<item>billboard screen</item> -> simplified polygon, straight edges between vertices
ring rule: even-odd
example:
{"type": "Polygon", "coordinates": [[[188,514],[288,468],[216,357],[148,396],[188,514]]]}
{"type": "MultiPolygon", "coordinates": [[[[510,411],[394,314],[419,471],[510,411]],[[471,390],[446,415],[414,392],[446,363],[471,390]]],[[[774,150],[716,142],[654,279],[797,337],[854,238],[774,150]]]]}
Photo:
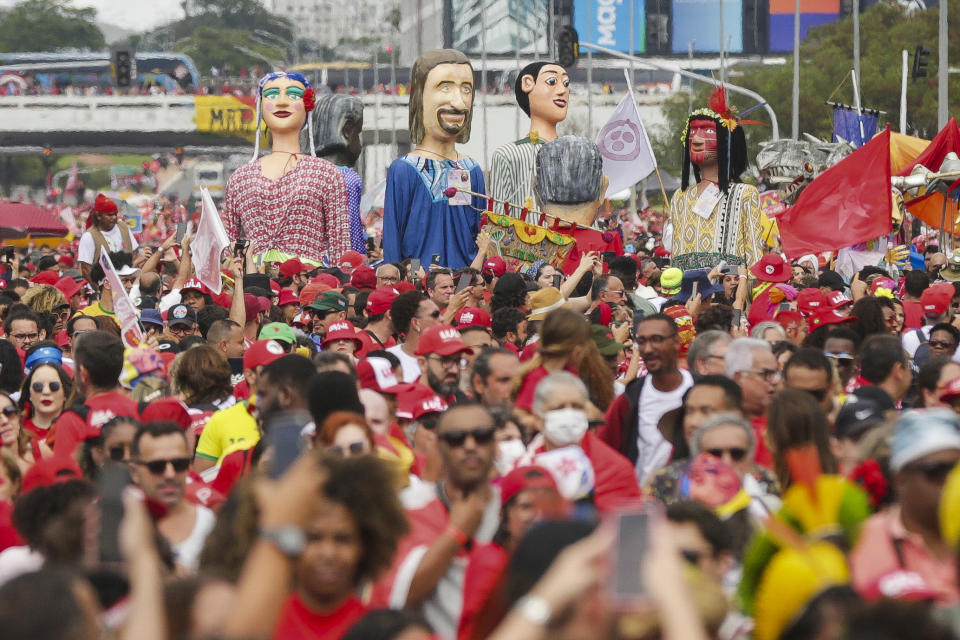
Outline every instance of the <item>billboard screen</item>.
{"type": "Polygon", "coordinates": [[[672,34],[672,49],[674,53],[681,54],[687,53],[689,47],[692,42],[694,52],[711,53],[720,52],[720,12],[722,4],[725,49],[729,53],[739,53],[743,51],[742,15],[743,11],[742,0],[674,0],[673,5],[672,34]]]}
{"type": "Polygon", "coordinates": [[[633,52],[638,54],[646,52],[645,0],[575,0],[574,9],[574,26],[578,33],[580,41],[594,44],[626,53],[630,53],[631,47],[630,3],[633,2],[633,52]]]}

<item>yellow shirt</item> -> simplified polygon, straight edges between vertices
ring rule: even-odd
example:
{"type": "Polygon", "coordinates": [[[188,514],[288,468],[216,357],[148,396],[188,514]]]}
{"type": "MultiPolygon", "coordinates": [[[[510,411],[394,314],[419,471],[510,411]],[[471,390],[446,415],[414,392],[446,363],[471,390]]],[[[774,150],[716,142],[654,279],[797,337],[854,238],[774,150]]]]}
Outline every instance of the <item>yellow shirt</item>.
{"type": "Polygon", "coordinates": [[[99,301],[78,311],[79,314],[90,317],[106,316],[111,318],[118,324],[115,313],[104,309],[99,301]]]}
{"type": "Polygon", "coordinates": [[[240,402],[226,409],[217,411],[210,417],[202,432],[196,448],[196,456],[205,459],[219,461],[230,451],[254,446],[260,440],[260,433],[256,421],[248,410],[248,402],[240,402]]]}

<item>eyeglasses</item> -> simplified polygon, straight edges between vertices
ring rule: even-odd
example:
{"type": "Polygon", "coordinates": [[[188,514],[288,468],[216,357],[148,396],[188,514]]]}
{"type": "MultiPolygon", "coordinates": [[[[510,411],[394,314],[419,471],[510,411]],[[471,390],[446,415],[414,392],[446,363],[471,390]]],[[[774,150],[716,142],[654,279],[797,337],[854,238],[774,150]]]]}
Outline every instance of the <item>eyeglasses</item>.
{"type": "Polygon", "coordinates": [[[827,394],[829,390],[825,388],[823,389],[807,389],[803,390],[808,393],[815,399],[819,402],[823,401],[827,394]]]}
{"type": "Polygon", "coordinates": [[[922,473],[929,482],[940,484],[944,483],[948,474],[957,466],[957,462],[941,461],[922,464],[910,465],[903,471],[913,471],[922,473]]]}
{"type": "Polygon", "coordinates": [[[350,452],[348,457],[361,455],[365,452],[364,443],[362,442],[355,442],[348,445],[345,450],[341,445],[333,445],[328,448],[328,451],[333,454],[340,457],[344,457],[346,452],[350,452]]]}
{"type": "Polygon", "coordinates": [[[69,307],[66,308],[54,310],[54,313],[58,319],[63,320],[68,319],[70,315],[70,311],[69,307]]]}
{"type": "Polygon", "coordinates": [[[399,277],[391,276],[377,276],[378,281],[389,284],[394,284],[399,282],[399,277]]]}
{"type": "Polygon", "coordinates": [[[734,462],[740,462],[747,456],[747,449],[740,447],[732,447],[730,448],[715,448],[707,449],[706,452],[715,457],[722,459],[724,453],[728,453],[734,462]]]}
{"type": "Polygon", "coordinates": [[[183,473],[188,470],[190,462],[190,458],[185,458],[163,459],[148,461],[137,461],[135,463],[146,467],[151,474],[156,475],[162,475],[166,470],[168,464],[173,466],[175,473],[183,473]]]}
{"type": "Polygon", "coordinates": [[[435,355],[429,355],[427,358],[438,362],[442,368],[463,368],[463,360],[459,354],[454,355],[443,357],[435,355]]]}
{"type": "Polygon", "coordinates": [[[747,370],[744,372],[754,374],[764,379],[766,382],[773,383],[777,382],[781,377],[781,372],[778,370],[771,370],[766,369],[762,370],[747,370]]]}
{"type": "Polygon", "coordinates": [[[39,339],[39,333],[35,332],[36,333],[29,333],[11,334],[10,337],[16,340],[21,341],[31,341],[39,339]]]}
{"type": "Polygon", "coordinates": [[[669,335],[653,335],[651,336],[637,336],[634,341],[637,346],[641,348],[645,347],[648,343],[655,347],[660,347],[668,340],[672,339],[675,336],[669,335]]]}
{"type": "Polygon", "coordinates": [[[931,348],[955,349],[957,345],[953,341],[930,340],[929,339],[928,343],[931,348]]]}
{"type": "Polygon", "coordinates": [[[32,391],[36,393],[42,393],[46,385],[53,394],[57,392],[61,389],[61,383],[58,381],[52,381],[45,385],[43,381],[34,381],[31,385],[32,391]]]}
{"type": "Polygon", "coordinates": [[[452,430],[437,434],[440,439],[449,446],[456,448],[464,445],[468,437],[472,437],[475,443],[480,446],[490,444],[493,440],[496,432],[496,428],[492,426],[490,427],[484,427],[472,430],[452,430]]]}
{"type": "Polygon", "coordinates": [[[620,290],[604,290],[604,292],[613,294],[619,297],[621,297],[625,295],[626,291],[622,289],[620,290]]]}
{"type": "Polygon", "coordinates": [[[438,309],[426,315],[434,319],[438,319],[441,315],[441,311],[438,309]]]}
{"type": "Polygon", "coordinates": [[[175,335],[190,333],[194,330],[192,326],[179,325],[169,327],[169,332],[175,335]]]}
{"type": "MultiPolygon", "coordinates": [[[[108,448],[108,455],[111,461],[120,462],[128,458],[130,449],[129,445],[119,445],[108,448]]],[[[159,473],[163,473],[162,469],[159,473]]]]}
{"type": "Polygon", "coordinates": [[[0,410],[0,414],[9,419],[10,418],[19,414],[19,410],[16,405],[10,405],[7,406],[0,410]]]}

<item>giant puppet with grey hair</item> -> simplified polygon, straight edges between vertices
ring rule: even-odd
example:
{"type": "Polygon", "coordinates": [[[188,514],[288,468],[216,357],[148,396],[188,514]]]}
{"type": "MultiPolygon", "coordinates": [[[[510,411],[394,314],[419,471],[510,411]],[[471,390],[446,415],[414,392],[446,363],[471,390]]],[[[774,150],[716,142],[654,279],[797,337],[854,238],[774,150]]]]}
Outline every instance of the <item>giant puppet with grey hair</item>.
{"type": "Polygon", "coordinates": [[[361,218],[360,203],[363,191],[363,180],[354,168],[362,151],[363,103],[359,97],[342,94],[329,94],[318,98],[313,115],[313,138],[316,150],[315,155],[335,164],[343,175],[347,192],[351,248],[362,254],[367,254],[366,236],[361,218]]]}
{"type": "Polygon", "coordinates": [[[281,262],[296,257],[313,264],[337,263],[341,255],[350,249],[350,230],[345,182],[342,174],[333,163],[314,156],[311,113],[315,105],[315,96],[309,81],[301,74],[289,72],[270,72],[258,82],[255,147],[251,161],[233,173],[226,185],[222,216],[230,240],[245,238],[252,244],[254,252],[267,261],[281,262]],[[260,158],[261,116],[270,134],[271,152],[260,158]],[[302,153],[299,137],[304,126],[308,131],[310,154],[302,153]]]}
{"type": "Polygon", "coordinates": [[[479,228],[479,214],[486,206],[485,198],[463,192],[485,193],[484,175],[477,161],[456,151],[456,143],[469,141],[474,98],[474,75],[472,65],[463,53],[450,49],[429,51],[420,56],[412,66],[409,108],[409,130],[413,151],[394,160],[388,171],[384,206],[383,237],[384,258],[388,263],[416,257],[428,265],[433,255],[439,255],[441,263],[452,268],[468,267],[477,252],[476,239],[479,228]],[[450,196],[450,186],[461,190],[450,196]]]}

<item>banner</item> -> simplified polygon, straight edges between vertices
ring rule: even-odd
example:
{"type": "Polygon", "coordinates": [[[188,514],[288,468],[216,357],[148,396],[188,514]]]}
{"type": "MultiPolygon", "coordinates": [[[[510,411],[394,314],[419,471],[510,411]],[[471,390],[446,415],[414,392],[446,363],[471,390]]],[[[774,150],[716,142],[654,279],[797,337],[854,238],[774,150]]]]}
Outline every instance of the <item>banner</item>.
{"type": "Polygon", "coordinates": [[[221,219],[208,190],[202,186],[201,193],[202,209],[197,231],[191,243],[191,254],[197,277],[206,286],[215,294],[219,294],[222,289],[222,282],[220,268],[220,263],[222,252],[229,244],[229,240],[221,219]]]}
{"type": "Polygon", "coordinates": [[[100,263],[112,293],[113,306],[116,319],[121,327],[121,338],[126,347],[133,348],[139,346],[143,339],[143,330],[140,324],[136,308],[128,296],[124,287],[107,252],[103,251],[100,257],[100,263]]]}
{"type": "Polygon", "coordinates": [[[574,7],[574,26],[581,40],[626,53],[631,52],[631,10],[630,3],[633,2],[633,52],[639,54],[646,53],[646,0],[576,0],[574,7]]]}
{"type": "Polygon", "coordinates": [[[609,184],[605,195],[608,199],[613,194],[635,185],[656,170],[657,163],[644,127],[637,110],[632,91],[628,88],[627,92],[607,122],[597,135],[596,142],[603,160],[603,174],[609,178],[609,184]]]}
{"type": "Polygon", "coordinates": [[[878,121],[878,114],[874,112],[863,111],[862,115],[858,115],[854,108],[844,105],[839,105],[833,107],[833,129],[832,142],[839,142],[840,138],[851,143],[855,148],[859,148],[875,134],[878,121]]]}
{"type": "Polygon", "coordinates": [[[207,96],[199,95],[194,97],[195,113],[194,119],[198,131],[222,136],[241,137],[253,142],[255,136],[256,128],[256,105],[254,97],[219,96],[207,96]]]}

